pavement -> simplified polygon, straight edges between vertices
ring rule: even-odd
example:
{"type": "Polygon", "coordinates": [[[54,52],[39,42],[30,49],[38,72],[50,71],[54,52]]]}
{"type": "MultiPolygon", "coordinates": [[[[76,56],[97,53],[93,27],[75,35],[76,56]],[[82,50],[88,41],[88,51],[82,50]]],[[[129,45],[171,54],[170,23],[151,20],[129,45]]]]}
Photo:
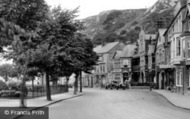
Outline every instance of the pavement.
{"type": "MultiPolygon", "coordinates": [[[[68,91],[70,92],[60,94],[56,94],[51,96],[52,100],[53,101],[47,101],[45,95],[44,97],[40,97],[31,99],[27,99],[26,102],[26,106],[29,107],[39,107],[48,106],[61,101],[77,97],[84,95],[84,93],[79,93],[78,91],[76,95],[73,94],[73,90],[68,91]]],[[[0,99],[0,107],[19,107],[20,103],[20,99],[0,99]]]]}
{"type": "Polygon", "coordinates": [[[190,94],[183,95],[178,93],[173,92],[166,90],[153,90],[153,92],[155,92],[159,94],[168,100],[168,102],[177,107],[185,109],[190,110],[190,94]]]}

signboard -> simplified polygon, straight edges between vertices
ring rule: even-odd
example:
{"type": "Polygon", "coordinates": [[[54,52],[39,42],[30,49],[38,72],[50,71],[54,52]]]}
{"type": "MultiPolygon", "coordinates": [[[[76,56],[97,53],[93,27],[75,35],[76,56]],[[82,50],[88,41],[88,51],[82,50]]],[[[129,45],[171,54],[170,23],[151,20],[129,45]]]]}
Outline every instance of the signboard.
{"type": "Polygon", "coordinates": [[[175,68],[175,66],[171,65],[159,65],[160,70],[161,69],[164,69],[175,68]]]}

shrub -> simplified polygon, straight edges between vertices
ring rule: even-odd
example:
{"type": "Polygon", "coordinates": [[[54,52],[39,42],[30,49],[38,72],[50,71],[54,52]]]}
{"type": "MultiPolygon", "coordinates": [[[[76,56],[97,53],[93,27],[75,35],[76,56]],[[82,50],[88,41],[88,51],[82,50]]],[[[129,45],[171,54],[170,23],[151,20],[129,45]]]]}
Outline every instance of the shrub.
{"type": "Polygon", "coordinates": [[[8,87],[6,83],[1,80],[0,81],[0,90],[4,90],[9,88],[8,87]]]}
{"type": "Polygon", "coordinates": [[[14,90],[19,90],[20,84],[22,83],[13,81],[11,82],[9,82],[8,85],[9,89],[14,90]]]}

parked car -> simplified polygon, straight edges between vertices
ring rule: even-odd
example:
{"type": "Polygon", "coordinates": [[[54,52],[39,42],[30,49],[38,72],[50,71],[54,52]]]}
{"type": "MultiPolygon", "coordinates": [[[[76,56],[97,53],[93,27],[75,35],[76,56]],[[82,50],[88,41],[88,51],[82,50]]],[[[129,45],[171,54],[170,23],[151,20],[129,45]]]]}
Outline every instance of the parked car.
{"type": "Polygon", "coordinates": [[[105,87],[105,89],[119,89],[119,82],[117,81],[111,81],[111,82],[106,84],[105,87]]]}
{"type": "Polygon", "coordinates": [[[122,83],[121,83],[118,85],[118,89],[121,89],[125,90],[126,89],[126,85],[122,83]]]}

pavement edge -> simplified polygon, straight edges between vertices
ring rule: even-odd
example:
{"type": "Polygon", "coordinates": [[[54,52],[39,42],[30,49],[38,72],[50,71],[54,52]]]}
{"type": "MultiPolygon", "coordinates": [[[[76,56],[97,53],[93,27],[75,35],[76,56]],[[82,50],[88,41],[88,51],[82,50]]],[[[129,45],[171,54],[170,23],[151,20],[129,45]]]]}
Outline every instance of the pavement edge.
{"type": "MultiPolygon", "coordinates": [[[[35,107],[27,111],[30,111],[38,109],[45,107],[47,107],[54,104],[58,103],[62,101],[67,100],[78,97],[85,95],[87,93],[84,93],[76,95],[70,97],[58,100],[45,105],[37,107],[35,107]]],[[[10,119],[18,119],[23,116],[25,115],[19,115],[17,116],[16,116],[10,119]]]]}
{"type": "Polygon", "coordinates": [[[190,108],[186,108],[186,107],[179,106],[175,104],[164,95],[155,91],[151,91],[161,96],[167,100],[170,104],[178,108],[185,109],[186,110],[190,110],[190,108]]]}

